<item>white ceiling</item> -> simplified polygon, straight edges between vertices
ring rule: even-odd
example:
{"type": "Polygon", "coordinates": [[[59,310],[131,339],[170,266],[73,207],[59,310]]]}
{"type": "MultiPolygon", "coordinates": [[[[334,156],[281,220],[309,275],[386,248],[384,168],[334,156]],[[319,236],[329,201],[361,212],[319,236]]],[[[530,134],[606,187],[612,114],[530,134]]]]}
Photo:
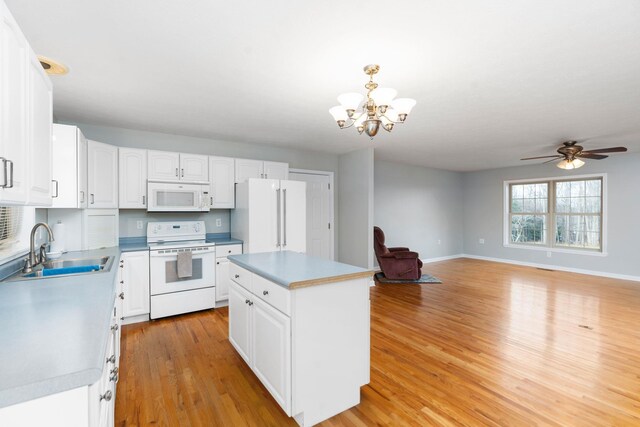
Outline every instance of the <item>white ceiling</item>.
{"type": "Polygon", "coordinates": [[[561,140],[593,138],[583,144],[587,149],[621,144],[640,152],[640,4],[637,0],[451,1],[310,1],[115,0],[5,0],[37,53],[63,61],[71,70],[67,76],[54,78],[54,113],[58,119],[227,140],[252,142],[340,153],[373,143],[353,129],[339,131],[328,112],[339,93],[364,90],[363,66],[373,62],[382,65],[377,82],[398,89],[399,96],[415,98],[418,102],[407,122],[389,134],[385,132],[374,139],[378,158],[454,170],[476,170],[521,164],[519,157],[551,154],[561,140]]]}

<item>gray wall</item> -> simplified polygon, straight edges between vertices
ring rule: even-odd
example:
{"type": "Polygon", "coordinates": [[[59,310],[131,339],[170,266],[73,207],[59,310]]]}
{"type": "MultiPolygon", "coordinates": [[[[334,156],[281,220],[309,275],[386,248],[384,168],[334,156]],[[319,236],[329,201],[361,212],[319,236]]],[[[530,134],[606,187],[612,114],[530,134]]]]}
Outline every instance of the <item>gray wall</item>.
{"type": "Polygon", "coordinates": [[[586,165],[576,171],[562,171],[553,164],[516,167],[469,173],[464,174],[464,252],[468,254],[519,261],[552,265],[625,275],[640,276],[640,262],[638,243],[640,239],[640,228],[637,223],[640,216],[640,153],[614,155],[603,161],[587,161],[586,165]],[[503,180],[556,177],[569,177],[573,175],[587,175],[592,173],[607,173],[607,185],[608,243],[607,256],[598,256],[552,252],[550,259],[545,251],[503,247],[503,180]],[[479,244],[480,237],[486,240],[484,244],[479,244]]]}
{"type": "Polygon", "coordinates": [[[366,268],[373,268],[373,240],[372,236],[373,218],[373,190],[374,160],[373,146],[339,156],[339,166],[340,184],[336,186],[340,205],[339,214],[340,231],[336,232],[339,251],[338,261],[366,268]]]}
{"type": "Polygon", "coordinates": [[[205,221],[206,229],[208,233],[230,233],[230,210],[215,210],[205,213],[148,213],[144,210],[139,210],[121,209],[119,212],[119,229],[120,237],[142,237],[146,236],[147,222],[152,221],[168,221],[172,220],[183,221],[205,221]],[[137,221],[142,221],[142,229],[137,228],[137,221]],[[216,223],[217,218],[221,220],[221,226],[217,228],[216,223]]]}
{"type": "MultiPolygon", "coordinates": [[[[223,156],[285,162],[289,163],[290,168],[308,169],[334,172],[335,187],[339,188],[338,156],[333,154],[304,150],[299,150],[268,145],[216,140],[112,127],[101,126],[79,123],[70,123],[78,126],[87,138],[98,141],[118,146],[223,156]]],[[[178,215],[148,214],[143,210],[120,210],[120,237],[142,236],[146,234],[146,222],[166,218],[188,220],[206,220],[207,232],[229,232],[229,210],[218,210],[205,214],[184,214],[178,215]],[[223,227],[214,227],[215,218],[222,218],[223,227]],[[138,230],[135,225],[139,219],[144,222],[143,230],[138,230]]],[[[338,203],[336,191],[334,197],[334,218],[338,219],[338,203]]],[[[336,237],[339,231],[339,223],[335,223],[336,237]]],[[[337,239],[335,239],[335,253],[338,254],[337,239]]]]}
{"type": "Polygon", "coordinates": [[[460,254],[463,252],[463,178],[461,173],[376,160],[374,178],[375,192],[374,213],[375,225],[379,226],[385,233],[387,247],[403,246],[419,253],[422,259],[434,258],[460,254]]]}

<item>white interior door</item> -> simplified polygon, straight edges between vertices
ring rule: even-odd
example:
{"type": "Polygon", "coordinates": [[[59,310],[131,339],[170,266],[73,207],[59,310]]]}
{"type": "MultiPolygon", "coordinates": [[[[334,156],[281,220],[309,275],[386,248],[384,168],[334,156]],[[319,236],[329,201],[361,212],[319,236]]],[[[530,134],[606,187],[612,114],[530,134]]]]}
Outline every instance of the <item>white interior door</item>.
{"type": "Polygon", "coordinates": [[[287,250],[304,253],[306,252],[306,182],[284,180],[280,181],[281,195],[282,246],[282,250],[287,250]]]}
{"type": "Polygon", "coordinates": [[[290,173],[290,180],[306,182],[306,253],[310,255],[333,260],[333,235],[332,212],[333,190],[331,187],[331,177],[327,175],[304,173],[295,173],[290,173]]]}

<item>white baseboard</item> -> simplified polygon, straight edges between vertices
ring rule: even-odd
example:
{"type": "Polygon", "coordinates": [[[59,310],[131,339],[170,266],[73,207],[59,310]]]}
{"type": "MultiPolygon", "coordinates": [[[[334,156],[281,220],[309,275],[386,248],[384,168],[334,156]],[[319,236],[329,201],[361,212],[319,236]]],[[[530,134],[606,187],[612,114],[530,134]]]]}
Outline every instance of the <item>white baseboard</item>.
{"type": "Polygon", "coordinates": [[[482,260],[531,267],[562,271],[610,278],[640,282],[640,276],[627,275],[614,273],[596,271],[555,265],[528,262],[482,256],[467,254],[462,254],[457,257],[459,257],[482,260]]]}
{"type": "Polygon", "coordinates": [[[122,321],[122,325],[126,325],[136,323],[142,322],[149,321],[149,315],[147,314],[143,314],[145,315],[140,315],[128,317],[125,317],[122,321]]]}
{"type": "Polygon", "coordinates": [[[422,259],[423,264],[427,264],[430,263],[443,261],[460,258],[465,257],[465,255],[463,254],[454,254],[456,255],[451,255],[447,256],[430,258],[426,259],[422,259]]]}

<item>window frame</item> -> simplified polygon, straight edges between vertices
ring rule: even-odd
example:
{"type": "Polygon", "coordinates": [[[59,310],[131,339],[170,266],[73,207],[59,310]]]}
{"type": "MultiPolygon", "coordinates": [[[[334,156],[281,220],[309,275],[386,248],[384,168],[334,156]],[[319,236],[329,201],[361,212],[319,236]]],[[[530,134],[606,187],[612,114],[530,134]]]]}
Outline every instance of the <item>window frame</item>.
{"type": "Polygon", "coordinates": [[[599,256],[607,256],[607,208],[608,204],[607,173],[594,174],[537,178],[509,180],[503,181],[503,246],[507,248],[525,249],[542,251],[546,251],[549,257],[552,252],[599,256]],[[600,249],[581,248],[571,247],[556,244],[556,213],[555,209],[556,189],[556,182],[578,181],[592,179],[601,179],[601,218],[600,249]],[[547,202],[548,209],[546,214],[548,220],[546,238],[544,243],[511,243],[511,184],[531,184],[533,183],[548,183],[547,202]]]}

